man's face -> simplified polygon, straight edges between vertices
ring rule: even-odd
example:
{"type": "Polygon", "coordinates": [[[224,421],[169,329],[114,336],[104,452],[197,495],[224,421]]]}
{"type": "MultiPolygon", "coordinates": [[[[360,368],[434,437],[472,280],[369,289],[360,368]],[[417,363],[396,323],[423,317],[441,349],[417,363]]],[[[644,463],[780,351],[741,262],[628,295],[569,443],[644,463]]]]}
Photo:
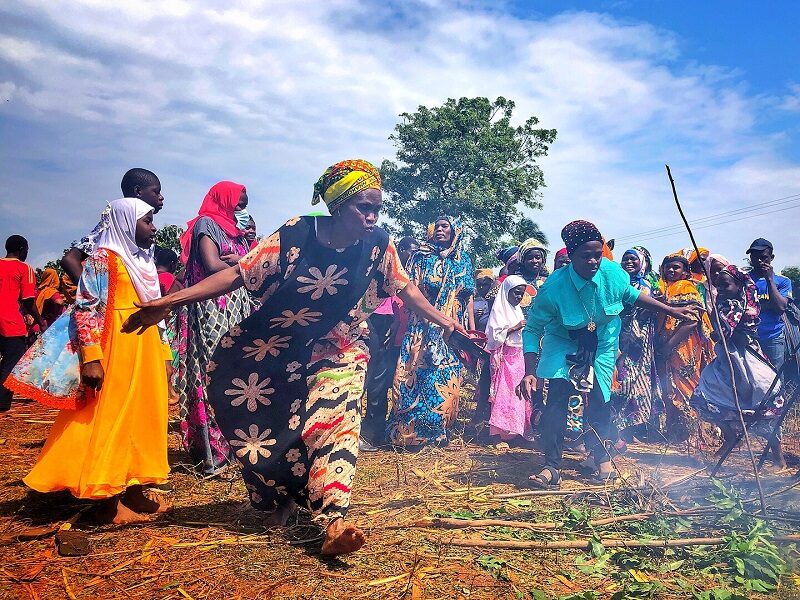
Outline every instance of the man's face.
{"type": "Polygon", "coordinates": [[[23,262],[27,260],[29,249],[26,245],[21,250],[19,254],[19,259],[23,262]]]}
{"type": "Polygon", "coordinates": [[[770,269],[774,256],[771,250],[767,249],[762,250],[752,251],[750,254],[750,261],[753,268],[760,273],[770,269]]]}

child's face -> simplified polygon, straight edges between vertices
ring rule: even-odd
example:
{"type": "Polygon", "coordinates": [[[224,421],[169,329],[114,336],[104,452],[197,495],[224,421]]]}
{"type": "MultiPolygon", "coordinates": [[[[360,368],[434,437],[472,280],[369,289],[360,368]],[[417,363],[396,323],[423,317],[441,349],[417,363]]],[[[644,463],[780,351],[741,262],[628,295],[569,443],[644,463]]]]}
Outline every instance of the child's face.
{"type": "Polygon", "coordinates": [[[153,207],[153,212],[157,213],[163,208],[164,198],[161,192],[161,185],[159,181],[157,181],[150,185],[139,188],[140,187],[135,188],[137,197],[153,207]]]}
{"type": "Polygon", "coordinates": [[[155,242],[156,233],[157,229],[153,223],[153,211],[150,211],[137,221],[135,233],[135,243],[141,248],[146,249],[151,247],[155,242]]]}
{"type": "Polygon", "coordinates": [[[688,274],[682,262],[680,261],[669,261],[664,266],[664,277],[667,282],[672,283],[687,278],[688,274]]]}
{"type": "Polygon", "coordinates": [[[508,299],[509,303],[513,306],[518,306],[521,302],[524,296],[526,285],[519,285],[509,290],[508,295],[508,299]]]}
{"type": "Polygon", "coordinates": [[[484,277],[477,280],[476,283],[476,292],[478,296],[485,297],[486,293],[488,293],[491,288],[493,281],[491,278],[484,277]]]}
{"type": "Polygon", "coordinates": [[[725,299],[733,299],[738,298],[741,292],[741,286],[727,271],[721,271],[718,275],[715,283],[719,297],[725,299]]]}

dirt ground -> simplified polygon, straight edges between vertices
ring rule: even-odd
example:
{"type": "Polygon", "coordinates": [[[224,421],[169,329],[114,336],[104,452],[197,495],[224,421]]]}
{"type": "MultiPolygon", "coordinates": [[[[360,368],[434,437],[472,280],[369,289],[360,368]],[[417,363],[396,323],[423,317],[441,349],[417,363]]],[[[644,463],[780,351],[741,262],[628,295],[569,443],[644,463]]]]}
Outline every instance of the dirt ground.
{"type": "MultiPolygon", "coordinates": [[[[713,487],[698,461],[659,445],[632,444],[628,453],[614,460],[625,479],[615,492],[612,486],[590,487],[575,471],[577,455],[569,455],[562,495],[501,496],[529,491],[528,477],[542,462],[539,452],[523,449],[504,450],[456,439],[447,449],[427,449],[415,454],[387,451],[361,455],[350,516],[367,532],[368,542],[359,553],[339,559],[320,558],[320,534],[302,514],[282,530],[265,530],[258,513],[248,507],[242,481],[202,480],[186,471],[177,435],[170,435],[174,512],[140,527],[94,526],[87,510],[71,529],[88,534],[90,554],[79,557],[59,557],[54,542],[53,531],[87,507],[65,495],[42,495],[29,492],[20,481],[35,460],[56,413],[32,402],[20,401],[0,422],[0,598],[406,598],[412,600],[440,598],[705,598],[724,598],[707,591],[727,587],[749,598],[747,590],[733,588],[714,558],[715,547],[605,549],[607,562],[589,555],[592,541],[711,537],[725,535],[730,527],[710,517],[682,518],[674,513],[702,504],[713,487]],[[469,543],[571,541],[585,547],[577,549],[504,549],[455,545],[469,538],[469,543]],[[478,518],[512,520],[516,525],[449,529],[429,519],[433,517],[461,521],[478,518]],[[590,526],[587,521],[628,513],[648,513],[640,520],[590,526]],[[524,528],[518,522],[546,524],[537,528],[524,528]],[[18,541],[37,534],[41,539],[18,541]]],[[[796,458],[790,457],[795,466],[789,474],[762,473],[767,502],[783,516],[771,523],[775,535],[798,534],[799,488],[787,489],[795,480],[796,458]]],[[[749,457],[739,450],[720,472],[721,480],[742,490],[746,507],[758,508],[749,457]]],[[[788,572],[774,597],[799,598],[800,577],[788,572]]],[[[795,565],[798,554],[794,545],[780,545],[781,555],[795,565]]]]}

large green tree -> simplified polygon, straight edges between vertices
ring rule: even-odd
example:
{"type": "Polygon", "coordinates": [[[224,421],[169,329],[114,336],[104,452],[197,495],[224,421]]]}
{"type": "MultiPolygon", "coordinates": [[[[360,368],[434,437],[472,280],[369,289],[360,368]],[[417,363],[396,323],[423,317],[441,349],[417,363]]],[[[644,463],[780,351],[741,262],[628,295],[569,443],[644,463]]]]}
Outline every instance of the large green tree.
{"type": "Polygon", "coordinates": [[[467,245],[477,266],[492,264],[494,251],[501,245],[542,233],[534,222],[522,213],[522,207],[541,208],[539,189],[545,185],[543,173],[536,159],[546,155],[557,134],[556,130],[537,128],[538,119],[532,115],[520,126],[511,126],[514,101],[499,97],[493,102],[483,97],[446,100],[445,105],[429,108],[421,105],[415,113],[403,113],[391,139],[396,147],[396,161],[384,160],[381,171],[387,197],[385,205],[386,213],[394,222],[387,227],[395,234],[421,237],[427,224],[440,215],[459,216],[464,226],[467,245]]]}

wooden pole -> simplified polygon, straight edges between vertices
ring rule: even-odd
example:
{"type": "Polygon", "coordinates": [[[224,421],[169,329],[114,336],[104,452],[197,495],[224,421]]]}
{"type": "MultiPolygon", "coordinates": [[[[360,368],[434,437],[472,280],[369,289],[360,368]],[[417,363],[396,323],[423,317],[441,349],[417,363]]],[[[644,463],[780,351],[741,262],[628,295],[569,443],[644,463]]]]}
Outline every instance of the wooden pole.
{"type": "MultiPolygon", "coordinates": [[[[538,550],[586,549],[590,542],[578,540],[526,541],[502,540],[485,540],[481,538],[473,538],[451,539],[440,538],[432,541],[445,545],[467,547],[499,549],[538,550]]],[[[724,538],[718,537],[708,538],[689,538],[638,540],[605,539],[599,540],[605,548],[661,548],[706,545],[720,545],[727,542],[724,538]]],[[[775,543],[800,543],[800,535],[795,534],[786,536],[776,536],[770,540],[775,543]]]]}
{"type": "MultiPolygon", "coordinates": [[[[731,387],[740,423],[750,458],[758,490],[762,513],[766,515],[767,510],[762,486],[751,444],[747,426],[746,426],[740,404],[733,371],[733,367],[728,349],[727,341],[724,337],[718,311],[712,310],[714,316],[719,337],[724,349],[726,359],[728,364],[731,381],[731,387]]],[[[678,211],[686,228],[699,261],[703,268],[707,281],[711,283],[710,274],[700,256],[700,250],[688,221],[685,215],[678,197],[674,180],[669,165],[665,165],[678,211]]]]}

